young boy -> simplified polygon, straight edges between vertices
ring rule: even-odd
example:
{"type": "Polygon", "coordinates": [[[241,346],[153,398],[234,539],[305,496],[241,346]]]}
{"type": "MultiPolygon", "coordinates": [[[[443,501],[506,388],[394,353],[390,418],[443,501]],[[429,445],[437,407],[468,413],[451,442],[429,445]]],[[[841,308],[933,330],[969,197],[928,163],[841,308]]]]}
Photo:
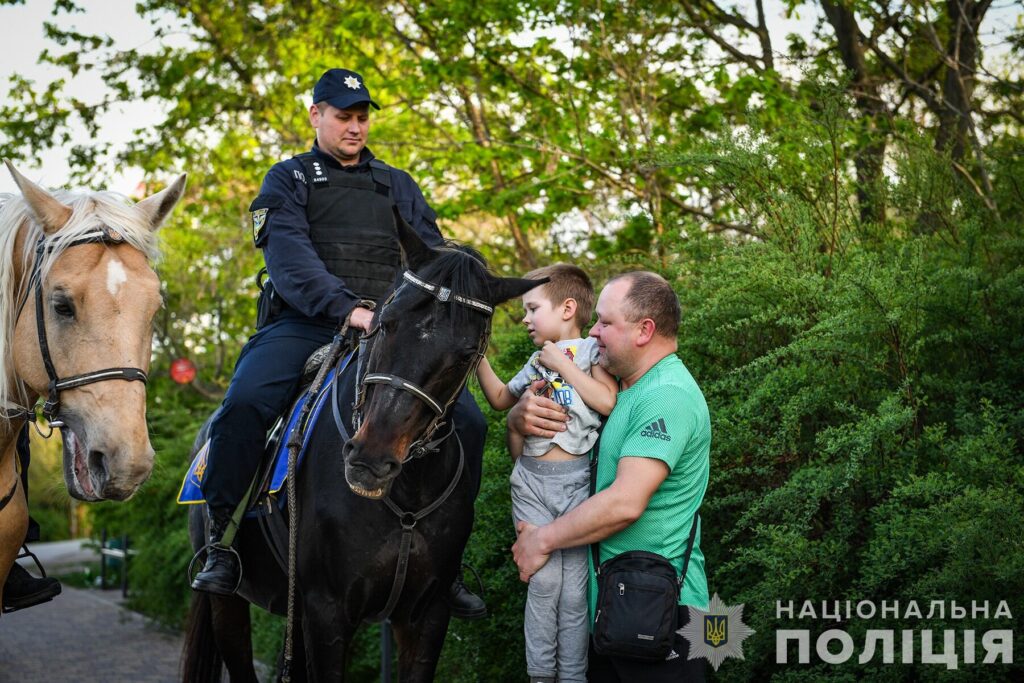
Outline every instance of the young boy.
{"type": "MultiPolygon", "coordinates": [[[[550,439],[527,436],[513,470],[510,480],[514,518],[540,526],[568,512],[589,496],[589,453],[597,439],[601,415],[608,416],[615,404],[618,381],[598,365],[595,339],[581,337],[583,327],[590,323],[595,297],[590,280],[580,268],[566,264],[557,264],[532,271],[525,276],[534,279],[549,278],[549,282],[527,292],[523,297],[525,313],[523,321],[534,344],[541,348],[506,386],[496,375],[485,358],[476,373],[486,398],[495,410],[509,409],[536,379],[546,380],[545,392],[571,415],[567,430],[550,439]]],[[[586,546],[555,551],[544,567],[530,579],[524,621],[527,669],[531,683],[585,682],[589,631],[587,598],[588,550],[586,546]]]]}

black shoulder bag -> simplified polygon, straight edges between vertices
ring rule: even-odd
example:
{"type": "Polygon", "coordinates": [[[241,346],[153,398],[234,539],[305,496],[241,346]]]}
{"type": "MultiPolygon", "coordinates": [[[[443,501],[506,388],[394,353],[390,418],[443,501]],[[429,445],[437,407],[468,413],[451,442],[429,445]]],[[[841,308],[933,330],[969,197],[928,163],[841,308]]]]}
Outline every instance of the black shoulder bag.
{"type": "MultiPolygon", "coordinates": [[[[650,661],[663,661],[670,653],[678,625],[678,602],[681,588],[686,575],[695,538],[699,515],[695,512],[692,522],[681,575],[677,576],[674,568],[666,558],[658,554],[645,551],[631,551],[620,554],[601,564],[598,543],[591,545],[598,586],[597,610],[594,618],[593,643],[596,652],[600,655],[650,661]]],[[[599,439],[595,445],[591,466],[591,495],[595,493],[599,439]]]]}

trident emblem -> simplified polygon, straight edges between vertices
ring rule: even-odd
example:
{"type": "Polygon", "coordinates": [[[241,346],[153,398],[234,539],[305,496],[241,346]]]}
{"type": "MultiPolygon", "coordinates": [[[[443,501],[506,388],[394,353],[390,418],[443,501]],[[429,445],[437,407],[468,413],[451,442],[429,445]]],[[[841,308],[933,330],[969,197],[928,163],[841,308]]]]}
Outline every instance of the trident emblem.
{"type": "Polygon", "coordinates": [[[704,642],[716,648],[727,642],[728,633],[727,624],[727,616],[717,615],[709,615],[704,617],[705,631],[704,642]]]}

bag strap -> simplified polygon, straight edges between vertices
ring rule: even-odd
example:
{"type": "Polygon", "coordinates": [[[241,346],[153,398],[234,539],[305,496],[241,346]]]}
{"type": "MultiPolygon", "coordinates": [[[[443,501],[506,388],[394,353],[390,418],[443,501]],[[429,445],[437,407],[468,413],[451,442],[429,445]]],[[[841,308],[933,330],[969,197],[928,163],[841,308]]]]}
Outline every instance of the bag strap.
{"type": "MultiPolygon", "coordinates": [[[[692,521],[681,573],[677,578],[677,582],[681,589],[685,579],[692,552],[699,520],[699,509],[695,511],[692,521]]],[[[596,484],[599,450],[601,438],[606,419],[602,417],[598,433],[598,437],[592,450],[590,487],[590,497],[596,493],[596,484]]],[[[599,543],[595,541],[590,545],[595,573],[599,572],[600,565],[599,552],[599,543]]]]}

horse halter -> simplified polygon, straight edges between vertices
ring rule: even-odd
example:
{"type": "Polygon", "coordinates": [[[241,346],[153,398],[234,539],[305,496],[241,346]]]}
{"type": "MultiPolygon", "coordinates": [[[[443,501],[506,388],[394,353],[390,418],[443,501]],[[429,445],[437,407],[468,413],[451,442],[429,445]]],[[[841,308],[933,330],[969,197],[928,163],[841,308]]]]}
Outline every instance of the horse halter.
{"type": "MultiPolygon", "coordinates": [[[[131,367],[113,367],[63,378],[59,377],[52,360],[47,339],[43,306],[43,289],[40,268],[43,255],[54,248],[43,235],[38,239],[36,255],[29,281],[29,288],[34,288],[37,335],[44,366],[49,379],[48,396],[42,407],[42,413],[51,427],[65,427],[64,423],[59,418],[61,392],[94,383],[111,380],[140,381],[145,384],[148,379],[146,372],[139,368],[131,367]]],[[[125,242],[124,237],[114,229],[103,226],[67,243],[65,249],[86,244],[102,244],[115,245],[125,242]]],[[[33,423],[36,419],[33,408],[19,407],[17,411],[8,410],[7,419],[22,417],[33,423]]],[[[29,296],[27,292],[19,308],[19,316],[29,296]]]]}
{"type": "MultiPolygon", "coordinates": [[[[434,418],[427,426],[422,436],[410,445],[410,458],[416,458],[435,450],[439,444],[450,435],[451,430],[442,437],[434,442],[433,437],[443,424],[442,418],[454,402],[485,351],[489,340],[489,333],[481,337],[476,353],[477,357],[459,384],[459,388],[446,403],[442,404],[413,382],[389,373],[368,372],[358,381],[356,401],[353,406],[353,417],[357,431],[361,424],[362,418],[362,405],[365,400],[365,386],[371,384],[384,384],[412,394],[426,404],[434,414],[434,418]]],[[[422,280],[407,269],[403,274],[403,283],[395,289],[381,307],[378,317],[378,323],[363,339],[375,336],[380,329],[379,320],[388,304],[393,300],[400,290],[408,284],[427,292],[442,303],[458,303],[485,314],[490,317],[495,309],[488,303],[454,293],[448,288],[422,280]]]]}

